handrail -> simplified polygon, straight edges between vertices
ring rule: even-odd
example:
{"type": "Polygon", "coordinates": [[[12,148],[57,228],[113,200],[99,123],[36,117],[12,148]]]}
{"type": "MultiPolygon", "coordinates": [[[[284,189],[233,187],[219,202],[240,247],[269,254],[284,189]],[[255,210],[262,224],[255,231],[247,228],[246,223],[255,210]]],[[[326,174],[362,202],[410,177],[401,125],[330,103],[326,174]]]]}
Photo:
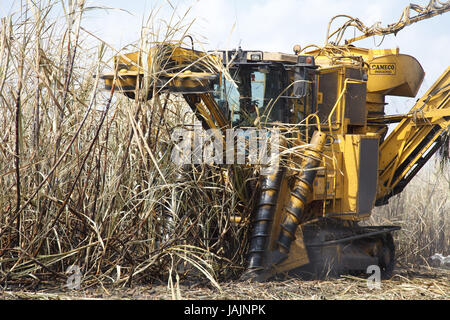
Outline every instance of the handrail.
{"type": "MultiPolygon", "coordinates": [[[[330,133],[333,131],[331,123],[331,118],[334,113],[338,110],[337,106],[339,105],[340,101],[344,95],[347,91],[347,84],[350,83],[365,83],[365,81],[363,80],[359,80],[348,78],[346,78],[344,82],[344,87],[341,92],[332,109],[329,114],[328,119],[328,125],[330,133]]],[[[344,123],[345,111],[345,101],[341,109],[342,109],[340,113],[336,118],[336,124],[339,126],[335,129],[337,130],[341,129],[341,133],[343,134],[343,129],[342,124],[344,123]]]]}
{"type": "Polygon", "coordinates": [[[316,119],[317,126],[317,130],[321,133],[320,120],[317,114],[313,113],[314,114],[310,114],[305,118],[306,126],[306,143],[309,143],[309,118],[312,117],[316,119]]]}

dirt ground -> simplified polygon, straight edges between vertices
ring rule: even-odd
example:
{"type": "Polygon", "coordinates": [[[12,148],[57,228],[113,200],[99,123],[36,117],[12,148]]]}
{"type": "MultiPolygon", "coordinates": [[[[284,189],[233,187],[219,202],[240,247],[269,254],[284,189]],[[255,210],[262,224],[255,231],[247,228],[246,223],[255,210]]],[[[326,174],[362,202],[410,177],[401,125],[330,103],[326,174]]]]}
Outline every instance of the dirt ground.
{"type": "Polygon", "coordinates": [[[167,285],[137,285],[130,288],[99,287],[82,290],[54,289],[56,288],[41,289],[34,291],[26,291],[14,289],[0,290],[0,299],[5,300],[31,299],[46,300],[82,300],[86,299],[117,300],[167,300],[171,299],[208,300],[305,300],[366,300],[370,299],[383,300],[448,300],[450,296],[450,270],[433,268],[409,269],[404,268],[396,271],[391,280],[382,281],[381,288],[375,289],[368,288],[366,279],[362,277],[346,276],[336,279],[317,281],[306,281],[295,279],[262,283],[237,282],[220,283],[221,290],[206,284],[197,283],[193,285],[183,285],[171,287],[167,285]]]}

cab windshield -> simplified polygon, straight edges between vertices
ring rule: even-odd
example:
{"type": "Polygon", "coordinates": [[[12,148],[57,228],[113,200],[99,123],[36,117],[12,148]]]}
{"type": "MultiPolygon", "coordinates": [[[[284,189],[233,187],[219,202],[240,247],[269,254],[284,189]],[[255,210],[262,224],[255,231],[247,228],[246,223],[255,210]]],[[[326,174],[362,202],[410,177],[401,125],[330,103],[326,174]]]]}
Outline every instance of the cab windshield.
{"type": "Polygon", "coordinates": [[[273,67],[265,66],[240,66],[235,68],[230,69],[230,73],[233,78],[234,83],[223,78],[221,80],[222,85],[216,85],[215,91],[214,95],[217,103],[224,113],[228,115],[234,126],[251,126],[255,125],[255,121],[258,117],[260,123],[267,123],[279,121],[284,122],[288,120],[286,117],[286,103],[285,99],[279,97],[285,87],[285,83],[282,70],[273,67]]]}

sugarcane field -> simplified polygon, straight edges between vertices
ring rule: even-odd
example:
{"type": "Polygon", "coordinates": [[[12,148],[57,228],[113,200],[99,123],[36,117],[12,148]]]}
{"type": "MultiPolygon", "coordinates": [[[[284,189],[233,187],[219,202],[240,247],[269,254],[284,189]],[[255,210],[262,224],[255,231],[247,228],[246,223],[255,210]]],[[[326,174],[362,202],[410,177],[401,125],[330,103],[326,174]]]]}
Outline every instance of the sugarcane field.
{"type": "Polygon", "coordinates": [[[0,0],[0,300],[139,300],[230,301],[223,309],[187,303],[178,312],[180,317],[223,317],[268,316],[263,303],[238,305],[231,301],[344,300],[450,300],[450,1],[432,0],[373,1],[235,0],[0,0]]]}

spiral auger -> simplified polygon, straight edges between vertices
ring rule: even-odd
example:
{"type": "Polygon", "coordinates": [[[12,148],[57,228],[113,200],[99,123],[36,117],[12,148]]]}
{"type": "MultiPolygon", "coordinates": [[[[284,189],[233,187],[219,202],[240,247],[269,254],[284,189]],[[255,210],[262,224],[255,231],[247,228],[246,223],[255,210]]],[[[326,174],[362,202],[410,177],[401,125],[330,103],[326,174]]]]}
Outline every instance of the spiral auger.
{"type": "Polygon", "coordinates": [[[301,165],[302,170],[295,178],[295,182],[289,197],[289,203],[284,209],[286,213],[281,228],[277,243],[278,248],[271,253],[270,258],[270,264],[273,266],[278,264],[287,258],[292,243],[295,239],[295,233],[303,215],[307,204],[307,200],[313,189],[313,183],[319,166],[321,161],[321,156],[326,140],[326,134],[319,131],[315,131],[311,140],[311,147],[306,150],[301,165]]]}
{"type": "Polygon", "coordinates": [[[280,188],[285,172],[284,168],[281,168],[271,175],[261,176],[261,195],[257,204],[255,216],[253,222],[253,230],[251,235],[251,239],[249,251],[247,271],[243,274],[242,279],[247,279],[255,277],[264,267],[264,256],[267,250],[270,236],[271,228],[276,208],[280,188]]]}
{"type": "Polygon", "coordinates": [[[285,216],[279,235],[271,235],[273,221],[276,220],[274,216],[277,210],[277,204],[279,197],[280,188],[285,174],[285,169],[281,168],[276,172],[271,175],[262,176],[261,185],[261,195],[258,202],[253,222],[253,228],[249,251],[247,270],[240,279],[245,280],[250,279],[258,281],[263,281],[270,277],[272,273],[272,267],[282,262],[288,256],[291,243],[295,238],[295,233],[307,204],[307,200],[312,191],[312,185],[316,175],[317,169],[321,161],[321,155],[326,139],[326,134],[316,130],[311,140],[310,145],[304,154],[304,159],[301,163],[302,171],[295,178],[295,183],[289,198],[289,203],[279,212],[285,216]],[[278,240],[276,243],[277,249],[269,253],[269,244],[271,238],[276,238],[278,236],[278,240]]]}

